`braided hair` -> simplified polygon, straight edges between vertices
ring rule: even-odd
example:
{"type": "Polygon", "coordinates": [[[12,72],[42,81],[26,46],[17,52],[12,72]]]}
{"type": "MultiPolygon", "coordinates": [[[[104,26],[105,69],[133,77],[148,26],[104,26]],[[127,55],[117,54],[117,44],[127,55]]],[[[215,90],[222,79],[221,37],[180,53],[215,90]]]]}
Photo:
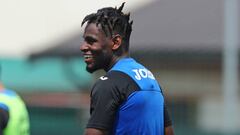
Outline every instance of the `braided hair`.
{"type": "Polygon", "coordinates": [[[118,34],[122,37],[124,46],[124,49],[128,51],[129,47],[129,41],[132,29],[132,25],[133,21],[130,21],[129,23],[130,13],[126,14],[123,13],[122,10],[124,6],[125,2],[117,9],[115,6],[115,8],[109,7],[103,8],[98,10],[97,13],[93,13],[86,16],[83,20],[81,25],[83,25],[86,21],[88,24],[92,23],[96,23],[97,27],[100,23],[102,29],[107,37],[112,37],[117,34],[118,34]]]}

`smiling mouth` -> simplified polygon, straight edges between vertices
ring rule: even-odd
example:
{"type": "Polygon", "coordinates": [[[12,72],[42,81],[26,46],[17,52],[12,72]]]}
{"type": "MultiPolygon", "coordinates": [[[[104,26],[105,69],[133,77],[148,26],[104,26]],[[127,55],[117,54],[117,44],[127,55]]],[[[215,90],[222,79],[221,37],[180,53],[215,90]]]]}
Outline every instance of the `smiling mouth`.
{"type": "Polygon", "coordinates": [[[84,55],[84,58],[87,59],[92,58],[92,55],[84,55]]]}
{"type": "Polygon", "coordinates": [[[84,56],[85,62],[90,62],[93,58],[93,56],[91,55],[85,54],[84,56]]]}

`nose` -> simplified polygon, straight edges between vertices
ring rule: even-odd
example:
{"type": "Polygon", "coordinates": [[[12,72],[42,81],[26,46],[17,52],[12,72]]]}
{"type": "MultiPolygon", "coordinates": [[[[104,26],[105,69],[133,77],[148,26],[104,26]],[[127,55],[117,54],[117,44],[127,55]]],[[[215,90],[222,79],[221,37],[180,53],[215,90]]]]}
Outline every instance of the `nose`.
{"type": "Polygon", "coordinates": [[[87,43],[85,42],[84,42],[80,45],[80,49],[82,52],[86,52],[89,48],[87,43]]]}

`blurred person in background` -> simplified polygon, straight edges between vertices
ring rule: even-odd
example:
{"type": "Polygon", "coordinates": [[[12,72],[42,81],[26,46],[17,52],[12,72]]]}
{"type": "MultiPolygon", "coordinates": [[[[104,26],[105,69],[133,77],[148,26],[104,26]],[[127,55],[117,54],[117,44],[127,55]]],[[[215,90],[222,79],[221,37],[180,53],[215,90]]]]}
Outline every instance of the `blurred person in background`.
{"type": "Polygon", "coordinates": [[[116,8],[108,7],[100,9],[95,13],[86,16],[82,21],[82,25],[87,22],[83,36],[84,40],[80,47],[87,65],[86,70],[91,73],[97,70],[102,69],[106,71],[106,75],[99,78],[99,80],[94,85],[91,92],[90,118],[85,129],[85,135],[173,135],[172,122],[167,112],[162,91],[159,84],[153,75],[149,70],[129,56],[129,42],[132,29],[132,21],[129,21],[130,14],[124,14],[122,11],[124,3],[118,9],[116,8]]]}
{"type": "Polygon", "coordinates": [[[25,104],[21,98],[19,97],[17,93],[11,90],[4,88],[4,87],[1,81],[1,64],[0,66],[0,135],[28,135],[30,134],[29,127],[29,118],[27,110],[25,104]]]}

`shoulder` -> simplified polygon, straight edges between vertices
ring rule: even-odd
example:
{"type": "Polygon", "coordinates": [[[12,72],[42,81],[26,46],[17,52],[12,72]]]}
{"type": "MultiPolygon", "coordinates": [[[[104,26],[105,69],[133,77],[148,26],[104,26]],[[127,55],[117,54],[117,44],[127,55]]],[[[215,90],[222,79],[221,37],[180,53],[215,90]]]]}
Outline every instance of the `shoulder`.
{"type": "Polygon", "coordinates": [[[113,71],[108,72],[106,75],[102,76],[99,78],[99,82],[111,82],[122,81],[130,76],[128,76],[128,75],[123,72],[119,71],[111,70],[113,71]]]}
{"type": "Polygon", "coordinates": [[[110,73],[109,71],[106,75],[99,77],[99,78],[94,85],[92,89],[93,94],[97,92],[95,91],[108,92],[114,90],[116,90],[118,87],[120,82],[121,83],[125,80],[121,79],[126,77],[123,76],[127,76],[120,72],[112,71],[110,73]]]}
{"type": "Polygon", "coordinates": [[[102,95],[103,97],[107,96],[107,95],[111,97],[114,96],[118,96],[123,97],[124,100],[129,94],[130,94],[135,91],[140,89],[139,85],[128,75],[127,74],[120,71],[110,71],[104,76],[100,77],[93,87],[91,92],[91,96],[97,96],[97,97],[102,95]]]}
{"type": "MultiPolygon", "coordinates": [[[[102,88],[118,88],[125,87],[127,85],[136,85],[136,87],[138,87],[137,85],[131,77],[125,73],[120,71],[115,71],[113,70],[109,72],[104,76],[101,76],[95,84],[93,88],[93,89],[100,88],[98,87],[102,88]]],[[[104,89],[106,90],[108,89],[104,89]]]]}

